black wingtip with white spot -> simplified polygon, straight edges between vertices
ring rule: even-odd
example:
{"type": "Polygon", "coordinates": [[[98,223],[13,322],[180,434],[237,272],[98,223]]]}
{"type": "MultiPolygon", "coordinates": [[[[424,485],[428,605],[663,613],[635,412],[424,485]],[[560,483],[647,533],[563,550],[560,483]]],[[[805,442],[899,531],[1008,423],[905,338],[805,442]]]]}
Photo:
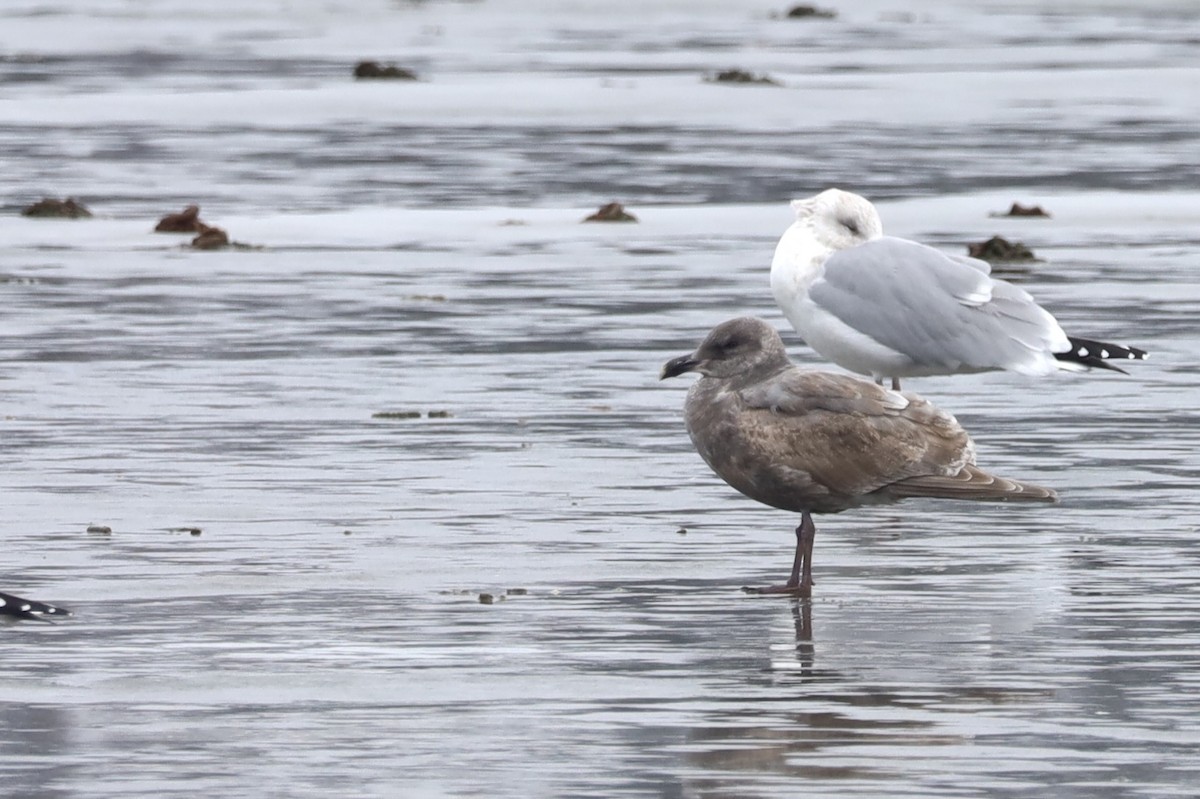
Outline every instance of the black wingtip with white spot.
{"type": "Polygon", "coordinates": [[[1124,370],[1108,361],[1125,361],[1144,360],[1149,356],[1146,351],[1137,348],[1074,337],[1067,337],[1072,347],[1069,351],[1055,354],[1056,358],[1061,361],[1079,364],[1085,367],[1106,369],[1127,374],[1124,370]]]}
{"type": "Polygon", "coordinates": [[[0,615],[5,615],[22,619],[47,620],[73,615],[69,610],[37,601],[25,599],[8,593],[0,592],[0,615]]]}

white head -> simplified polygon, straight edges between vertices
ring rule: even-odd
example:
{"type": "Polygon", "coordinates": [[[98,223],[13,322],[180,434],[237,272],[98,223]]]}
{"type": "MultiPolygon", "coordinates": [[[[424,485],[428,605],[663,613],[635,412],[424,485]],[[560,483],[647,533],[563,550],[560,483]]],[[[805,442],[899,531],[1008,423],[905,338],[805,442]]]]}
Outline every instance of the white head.
{"type": "Polygon", "coordinates": [[[874,206],[862,196],[853,193],[831,188],[807,199],[793,200],[791,204],[799,222],[808,226],[817,240],[830,249],[839,250],[858,245],[883,235],[881,220],[874,206]]]}

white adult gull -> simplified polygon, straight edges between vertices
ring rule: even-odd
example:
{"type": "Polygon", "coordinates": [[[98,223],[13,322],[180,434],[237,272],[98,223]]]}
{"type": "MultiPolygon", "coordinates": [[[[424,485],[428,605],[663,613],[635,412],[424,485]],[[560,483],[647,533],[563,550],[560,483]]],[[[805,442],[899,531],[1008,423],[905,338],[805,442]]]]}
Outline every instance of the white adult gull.
{"type": "Polygon", "coordinates": [[[830,188],[810,198],[791,202],[797,218],[779,240],[772,263],[771,284],[775,298],[788,321],[814,351],[844,368],[900,387],[900,378],[1004,370],[1041,376],[1059,370],[1080,371],[1095,367],[1124,372],[1108,360],[1145,360],[1145,350],[1066,335],[1054,317],[1022,289],[990,275],[990,265],[982,260],[948,254],[914,241],[884,235],[879,214],[869,200],[850,192],[830,188]]]}

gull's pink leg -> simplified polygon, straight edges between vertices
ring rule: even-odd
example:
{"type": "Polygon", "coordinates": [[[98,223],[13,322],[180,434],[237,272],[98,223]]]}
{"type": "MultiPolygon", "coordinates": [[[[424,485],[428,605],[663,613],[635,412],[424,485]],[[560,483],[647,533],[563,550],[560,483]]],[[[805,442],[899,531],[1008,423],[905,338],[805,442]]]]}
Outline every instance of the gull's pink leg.
{"type": "Polygon", "coordinates": [[[744,592],[761,595],[775,594],[804,597],[810,597],[814,582],[812,575],[812,555],[815,536],[815,526],[808,511],[802,513],[802,523],[795,529],[797,540],[793,568],[786,584],[758,588],[743,587],[744,592]]]}

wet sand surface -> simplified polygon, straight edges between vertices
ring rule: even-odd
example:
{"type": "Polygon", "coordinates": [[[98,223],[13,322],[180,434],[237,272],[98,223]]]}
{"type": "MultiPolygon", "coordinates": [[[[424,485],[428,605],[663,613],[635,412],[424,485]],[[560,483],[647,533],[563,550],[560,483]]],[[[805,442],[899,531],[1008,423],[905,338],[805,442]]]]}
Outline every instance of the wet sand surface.
{"type": "Polygon", "coordinates": [[[0,686],[0,784],[15,797],[253,796],[1086,797],[1193,796],[1200,773],[1200,586],[1195,483],[1200,470],[1194,323],[1200,311],[1194,13],[1186,3],[1074,4],[1043,14],[1031,3],[864,3],[828,21],[772,20],[784,7],[664,4],[653,15],[482,3],[300,4],[287,10],[65,3],[7,5],[0,13],[0,143],[8,184],[0,220],[3,590],[71,607],[68,621],[4,625],[6,678],[0,686]],[[744,596],[738,588],[786,576],[797,517],[754,505],[710,475],[682,429],[683,381],[657,382],[657,368],[721,320],[750,312],[778,324],[796,361],[819,366],[774,307],[767,278],[773,245],[791,218],[785,200],[837,184],[877,199],[886,231],[956,251],[995,234],[1027,242],[1041,259],[1014,275],[1074,333],[1144,346],[1153,356],[1129,375],[986,375],[911,381],[972,431],[988,469],[1060,490],[1055,508],[916,502],[819,518],[812,603],[744,596]],[[190,251],[186,237],[150,233],[158,217],[191,202],[250,249],[190,251]],[[44,195],[77,196],[97,215],[91,220],[28,220],[18,209],[44,195]],[[415,67],[418,83],[352,81],[362,57],[415,67]],[[783,86],[720,86],[702,79],[732,66],[769,74],[783,86]],[[640,218],[636,225],[580,225],[579,219],[615,198],[640,218]],[[991,219],[1014,201],[1041,203],[1051,219],[991,219]]]}

